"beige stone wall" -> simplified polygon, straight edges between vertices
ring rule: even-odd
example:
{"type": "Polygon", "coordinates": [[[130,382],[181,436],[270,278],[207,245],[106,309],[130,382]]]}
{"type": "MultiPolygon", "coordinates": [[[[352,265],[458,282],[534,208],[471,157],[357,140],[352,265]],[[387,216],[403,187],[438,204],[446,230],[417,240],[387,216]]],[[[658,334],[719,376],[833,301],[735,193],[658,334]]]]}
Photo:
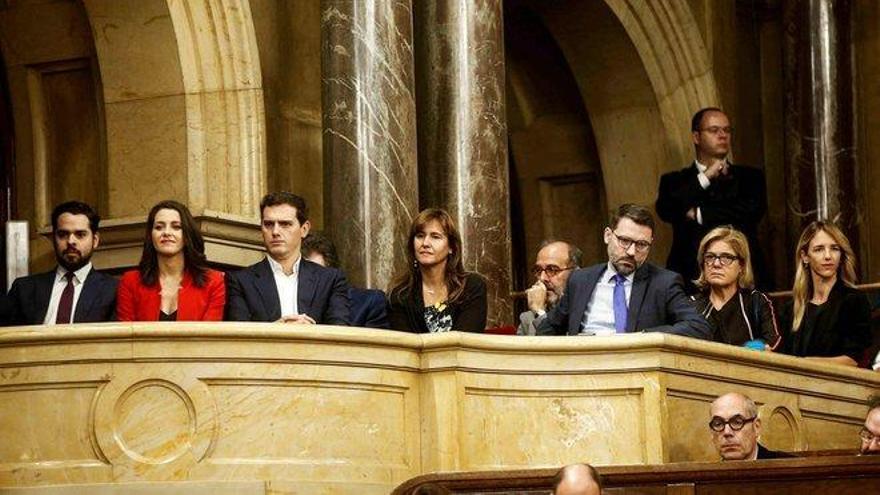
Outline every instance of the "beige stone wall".
{"type": "Polygon", "coordinates": [[[155,481],[265,481],[273,494],[296,486],[296,493],[385,493],[404,480],[428,472],[552,467],[586,459],[597,465],[643,464],[716,460],[707,425],[711,400],[727,391],[744,391],[758,402],[767,447],[794,451],[854,447],[865,412],[864,398],[880,385],[877,373],[657,333],[604,337],[520,337],[450,333],[418,335],[368,329],[324,326],[292,328],[281,324],[204,323],[75,325],[68,328],[24,327],[0,329],[0,490],[7,487],[155,481]]]}
{"type": "Polygon", "coordinates": [[[313,227],[323,229],[323,184],[321,112],[321,37],[320,0],[250,0],[260,57],[266,107],[266,134],[268,173],[268,191],[288,190],[304,197],[309,208],[313,227]]]}
{"type": "Polygon", "coordinates": [[[48,225],[51,208],[55,203],[77,197],[101,206],[106,205],[104,155],[106,147],[103,125],[104,116],[99,96],[100,80],[88,18],[82,4],[77,2],[13,2],[0,9],[0,30],[3,34],[1,46],[6,67],[15,131],[15,218],[31,222],[33,236],[30,248],[33,268],[41,269],[55,264],[50,243],[36,235],[36,230],[48,225]]]}

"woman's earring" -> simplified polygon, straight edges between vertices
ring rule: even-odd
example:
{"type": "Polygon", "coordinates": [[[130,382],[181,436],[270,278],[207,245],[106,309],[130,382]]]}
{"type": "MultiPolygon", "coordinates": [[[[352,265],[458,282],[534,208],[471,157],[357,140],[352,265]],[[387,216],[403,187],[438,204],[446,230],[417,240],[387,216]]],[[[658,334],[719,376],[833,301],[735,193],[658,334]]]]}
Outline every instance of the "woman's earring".
{"type": "Polygon", "coordinates": [[[419,264],[417,260],[414,260],[413,263],[413,268],[418,268],[419,264]]]}

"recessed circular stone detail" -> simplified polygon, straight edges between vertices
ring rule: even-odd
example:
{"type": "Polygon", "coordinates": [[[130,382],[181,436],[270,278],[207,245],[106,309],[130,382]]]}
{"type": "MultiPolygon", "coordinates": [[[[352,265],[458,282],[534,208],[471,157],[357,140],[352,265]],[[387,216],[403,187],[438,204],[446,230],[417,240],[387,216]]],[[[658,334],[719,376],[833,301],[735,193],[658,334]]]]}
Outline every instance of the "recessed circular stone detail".
{"type": "Polygon", "coordinates": [[[162,380],[150,380],[134,384],[122,394],[116,404],[114,415],[114,432],[117,441],[127,455],[136,461],[155,464],[169,462],[180,456],[190,448],[195,434],[195,416],[192,401],[178,385],[162,380]]]}

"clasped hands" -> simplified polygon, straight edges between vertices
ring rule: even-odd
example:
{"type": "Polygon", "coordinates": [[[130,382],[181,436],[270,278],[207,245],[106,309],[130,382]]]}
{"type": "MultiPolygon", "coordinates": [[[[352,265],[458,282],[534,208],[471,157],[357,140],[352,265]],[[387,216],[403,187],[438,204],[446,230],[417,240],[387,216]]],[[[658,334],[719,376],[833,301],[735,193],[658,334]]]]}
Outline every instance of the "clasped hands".
{"type": "Polygon", "coordinates": [[[305,324],[316,324],[316,321],[307,314],[293,314],[284,316],[283,316],[275,322],[278,323],[305,324]]]}

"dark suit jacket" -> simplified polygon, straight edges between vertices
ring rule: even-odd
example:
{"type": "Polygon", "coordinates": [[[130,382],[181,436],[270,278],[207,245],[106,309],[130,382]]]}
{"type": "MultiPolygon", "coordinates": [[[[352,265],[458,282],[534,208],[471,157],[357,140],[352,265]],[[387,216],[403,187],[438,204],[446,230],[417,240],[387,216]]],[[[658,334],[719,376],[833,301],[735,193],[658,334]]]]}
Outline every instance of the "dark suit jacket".
{"type": "Polygon", "coordinates": [[[389,324],[387,314],[387,308],[385,294],[381,290],[350,287],[348,293],[351,305],[351,325],[359,327],[389,329],[389,324]]]}
{"type": "MultiPolygon", "coordinates": [[[[297,310],[301,314],[307,314],[319,324],[350,325],[350,305],[348,293],[348,285],[342,272],[336,269],[324,267],[304,259],[300,263],[298,281],[297,310]]],[[[226,280],[227,288],[226,321],[277,321],[281,316],[281,308],[275,280],[268,259],[239,271],[227,273],[226,280]]]]}
{"type": "MultiPolygon", "coordinates": [[[[627,332],[652,331],[668,333],[710,340],[713,335],[708,323],[696,310],[685,295],[681,277],[676,273],[645,263],[635,273],[627,313],[627,332]]],[[[607,262],[574,271],[568,281],[563,296],[558,304],[546,314],[537,327],[538,335],[577,335],[580,331],[580,324],[600,277],[607,267],[607,262]]]]}
{"type": "Polygon", "coordinates": [[[664,174],[660,179],[659,194],[656,203],[656,210],[661,219],[671,224],[673,228],[673,242],[667,262],[667,268],[681,274],[689,284],[699,276],[699,266],[696,259],[699,244],[705,234],[713,228],[724,225],[731,225],[744,233],[749,241],[751,261],[759,286],[765,286],[769,282],[762,253],[757,240],[757,227],[767,208],[766,186],[763,172],[757,169],[740,165],[730,165],[729,174],[712,180],[708,189],[703,189],[698,179],[697,165],[693,163],[681,170],[664,174]],[[702,225],[686,217],[686,211],[699,206],[703,221],[702,225]]]}
{"type": "Polygon", "coordinates": [[[768,459],[789,458],[793,458],[797,456],[786,452],[777,451],[773,451],[766,448],[759,443],[758,446],[758,450],[757,459],[768,459]]]}
{"type": "MultiPolygon", "coordinates": [[[[4,312],[4,325],[42,325],[46,315],[57,270],[52,271],[19,278],[15,280],[6,298],[4,312]]],[[[118,283],[116,279],[93,268],[86,277],[73,316],[73,323],[114,321],[115,317],[116,295],[118,283]]]]}
{"type": "MultiPolygon", "coordinates": [[[[485,330],[487,318],[487,290],[484,280],[480,275],[473,273],[468,273],[463,291],[456,302],[451,304],[452,310],[452,330],[459,331],[481,333],[485,330]]],[[[406,292],[392,291],[389,297],[389,317],[391,329],[419,333],[429,333],[424,317],[424,301],[421,286],[421,278],[417,277],[414,286],[419,289],[406,292]]]]}
{"type": "Polygon", "coordinates": [[[858,363],[862,363],[865,351],[871,346],[871,305],[866,295],[856,289],[847,286],[839,278],[828,296],[827,301],[815,309],[815,319],[811,325],[805,320],[797,332],[792,332],[793,318],[793,301],[789,300],[784,304],[780,314],[780,322],[783,333],[782,353],[802,357],[814,356],[829,357],[847,355],[858,363]]]}

